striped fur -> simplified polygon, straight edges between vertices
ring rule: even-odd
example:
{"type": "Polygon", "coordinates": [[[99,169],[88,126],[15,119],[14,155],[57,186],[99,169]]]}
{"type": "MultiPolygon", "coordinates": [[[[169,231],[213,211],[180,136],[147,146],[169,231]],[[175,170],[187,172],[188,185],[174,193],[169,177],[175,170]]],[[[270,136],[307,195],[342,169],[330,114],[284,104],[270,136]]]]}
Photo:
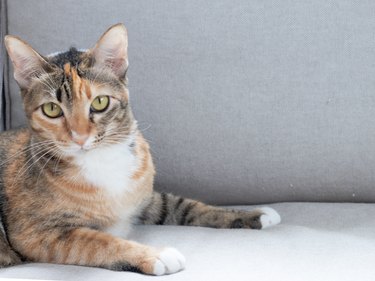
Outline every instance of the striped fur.
{"type": "Polygon", "coordinates": [[[171,194],[154,192],[152,199],[148,206],[144,209],[139,219],[144,224],[171,225],[176,225],[199,226],[217,228],[244,228],[261,229],[262,225],[260,219],[263,214],[262,210],[257,210],[250,212],[231,210],[211,206],[195,200],[175,196],[171,194]]]}
{"type": "Polygon", "coordinates": [[[155,248],[127,240],[125,236],[133,223],[187,225],[220,228],[249,228],[260,229],[280,222],[277,213],[271,209],[257,210],[250,212],[228,210],[206,205],[200,202],[163,193],[152,192],[155,172],[149,146],[138,129],[129,104],[126,74],[128,65],[126,28],[122,25],[115,25],[106,32],[92,49],[85,51],[71,49],[67,52],[44,57],[35,52],[28,44],[15,37],[7,36],[5,42],[15,70],[15,77],[20,87],[26,115],[29,122],[27,128],[2,133],[0,137],[0,214],[2,225],[0,232],[0,267],[18,264],[23,261],[93,266],[122,271],[131,271],[156,275],[173,273],[184,269],[185,258],[176,250],[171,248],[155,248]],[[99,95],[106,95],[111,100],[108,109],[99,113],[92,111],[89,104],[99,95]],[[42,104],[53,102],[62,108],[63,115],[52,119],[42,112],[42,104]]]}

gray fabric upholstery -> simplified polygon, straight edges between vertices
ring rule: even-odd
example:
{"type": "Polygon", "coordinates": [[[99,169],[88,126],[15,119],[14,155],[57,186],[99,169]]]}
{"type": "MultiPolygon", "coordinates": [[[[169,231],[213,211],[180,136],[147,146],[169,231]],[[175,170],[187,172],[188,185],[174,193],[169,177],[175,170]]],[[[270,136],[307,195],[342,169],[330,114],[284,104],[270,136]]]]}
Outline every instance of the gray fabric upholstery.
{"type": "MultiPolygon", "coordinates": [[[[129,29],[130,68],[129,73],[131,100],[141,128],[151,144],[158,172],[155,188],[220,204],[241,204],[283,201],[332,201],[375,202],[375,79],[374,1],[334,0],[298,1],[286,0],[256,1],[239,0],[229,1],[172,1],[152,2],[144,0],[76,1],[8,0],[9,33],[21,36],[43,54],[66,49],[72,44],[81,48],[91,47],[107,26],[123,21],[129,29]]],[[[12,79],[10,88],[12,99],[12,127],[25,123],[16,84],[12,79]]]]}
{"type": "Polygon", "coordinates": [[[375,228],[375,204],[309,203],[284,203],[271,206],[281,213],[282,219],[282,225],[260,231],[254,230],[221,230],[193,227],[145,226],[136,227],[131,237],[143,243],[159,246],[173,246],[180,250],[186,257],[187,262],[185,271],[170,276],[156,277],[148,277],[133,273],[115,272],[94,268],[40,264],[31,264],[0,270],[0,277],[81,281],[122,280],[149,280],[156,281],[172,280],[177,281],[208,280],[273,281],[277,280],[298,281],[315,281],[319,280],[340,281],[373,281],[375,274],[375,242],[374,238],[375,228]]]}
{"type": "Polygon", "coordinates": [[[7,57],[5,48],[4,43],[4,37],[7,32],[7,13],[6,4],[7,4],[5,0],[0,0],[0,131],[4,130],[5,128],[9,128],[9,110],[10,106],[9,102],[8,79],[8,72],[7,57]]]}
{"type": "MultiPolygon", "coordinates": [[[[4,86],[4,67],[6,59],[5,49],[3,40],[6,33],[6,23],[5,19],[6,19],[5,15],[6,15],[5,5],[5,1],[1,0],[0,3],[0,107],[1,109],[3,104],[4,86]]],[[[2,112],[0,114],[0,130],[4,130],[4,120],[2,112]]]]}

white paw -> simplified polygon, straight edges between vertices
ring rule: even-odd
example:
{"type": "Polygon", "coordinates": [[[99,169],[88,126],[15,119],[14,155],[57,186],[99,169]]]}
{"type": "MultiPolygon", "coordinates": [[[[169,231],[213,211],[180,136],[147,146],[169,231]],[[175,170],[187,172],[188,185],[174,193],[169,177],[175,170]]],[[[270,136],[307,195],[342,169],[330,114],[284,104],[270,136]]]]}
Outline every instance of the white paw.
{"type": "Polygon", "coordinates": [[[175,273],[184,269],[186,260],[184,256],[177,250],[173,248],[165,248],[160,254],[157,260],[154,265],[154,269],[153,271],[154,275],[158,275],[158,276],[166,274],[170,274],[175,273]]]}
{"type": "Polygon", "coordinates": [[[281,222],[281,218],[279,214],[273,209],[269,207],[264,207],[260,208],[260,211],[264,214],[260,216],[260,220],[262,225],[262,229],[275,225],[279,224],[281,222]]]}

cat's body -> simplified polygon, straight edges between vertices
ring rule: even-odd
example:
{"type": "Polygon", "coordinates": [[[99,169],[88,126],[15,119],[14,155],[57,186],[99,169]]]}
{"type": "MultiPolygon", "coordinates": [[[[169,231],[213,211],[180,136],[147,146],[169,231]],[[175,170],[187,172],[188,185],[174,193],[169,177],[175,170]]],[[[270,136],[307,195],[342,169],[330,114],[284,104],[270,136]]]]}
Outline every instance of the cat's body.
{"type": "Polygon", "coordinates": [[[232,211],[207,205],[200,202],[153,191],[153,182],[155,171],[148,145],[139,130],[131,112],[126,84],[127,58],[127,40],[125,28],[120,24],[109,29],[91,50],[82,52],[72,49],[67,52],[43,58],[22,41],[14,37],[7,37],[6,42],[7,49],[15,67],[15,77],[20,87],[29,124],[28,128],[1,133],[0,138],[0,184],[1,218],[4,229],[0,234],[0,266],[20,263],[21,259],[29,261],[95,266],[116,270],[129,270],[158,275],[176,272],[184,268],[185,258],[176,250],[171,248],[157,249],[124,239],[133,223],[189,225],[222,228],[251,228],[260,229],[280,222],[278,214],[270,208],[250,212],[232,211]]]}

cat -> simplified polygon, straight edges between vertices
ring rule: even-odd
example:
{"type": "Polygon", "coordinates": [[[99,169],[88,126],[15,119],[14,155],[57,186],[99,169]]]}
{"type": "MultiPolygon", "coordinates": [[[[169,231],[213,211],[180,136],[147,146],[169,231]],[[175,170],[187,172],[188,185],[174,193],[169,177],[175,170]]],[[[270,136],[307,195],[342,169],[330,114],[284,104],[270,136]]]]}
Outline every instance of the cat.
{"type": "Polygon", "coordinates": [[[273,208],[265,207],[251,211],[231,210],[207,205],[201,202],[172,195],[153,191],[153,184],[155,171],[148,144],[138,129],[130,107],[127,83],[128,57],[128,45],[127,30],[122,23],[111,27],[102,35],[93,48],[86,50],[71,49],[65,52],[42,56],[29,45],[15,36],[6,35],[5,44],[14,68],[14,77],[19,86],[28,123],[25,128],[0,133],[0,213],[2,227],[0,231],[0,267],[27,262],[40,262],[98,267],[119,271],[130,271],[152,275],[161,275],[175,273],[185,268],[185,257],[175,248],[157,248],[124,239],[133,223],[146,224],[198,226],[217,228],[242,228],[261,229],[280,223],[280,216],[273,208]]]}

